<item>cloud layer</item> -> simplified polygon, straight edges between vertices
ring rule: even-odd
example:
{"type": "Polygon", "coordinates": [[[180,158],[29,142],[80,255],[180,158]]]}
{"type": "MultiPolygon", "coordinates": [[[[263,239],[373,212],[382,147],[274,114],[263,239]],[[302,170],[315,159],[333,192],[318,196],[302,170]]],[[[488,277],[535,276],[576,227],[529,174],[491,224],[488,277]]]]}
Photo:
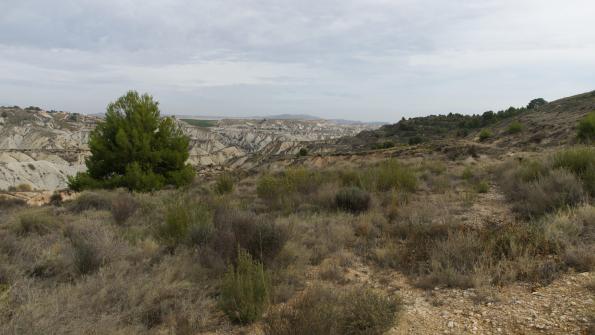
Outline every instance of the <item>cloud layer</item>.
{"type": "Polygon", "coordinates": [[[470,113],[525,104],[529,99],[540,96],[551,99],[595,89],[595,2],[586,0],[479,0],[475,1],[403,0],[328,0],[324,1],[234,0],[207,1],[185,0],[21,0],[0,2],[0,104],[40,105],[45,107],[90,113],[102,111],[107,103],[130,89],[150,92],[161,101],[164,112],[172,114],[251,115],[290,113],[307,113],[326,117],[394,121],[406,116],[454,112],[470,113]]]}

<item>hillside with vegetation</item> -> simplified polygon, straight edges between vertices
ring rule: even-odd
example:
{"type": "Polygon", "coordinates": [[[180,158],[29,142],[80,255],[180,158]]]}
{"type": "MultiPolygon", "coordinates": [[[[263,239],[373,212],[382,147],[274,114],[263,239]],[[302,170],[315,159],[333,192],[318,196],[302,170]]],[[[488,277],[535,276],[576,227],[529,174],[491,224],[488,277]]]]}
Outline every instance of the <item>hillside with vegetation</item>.
{"type": "Polygon", "coordinates": [[[29,206],[19,199],[0,197],[0,334],[255,334],[276,335],[381,334],[592,334],[595,330],[595,151],[594,92],[512,112],[494,113],[494,120],[484,123],[482,116],[437,116],[407,120],[394,125],[336,142],[302,147],[298,153],[263,157],[247,169],[232,166],[226,171],[198,176],[188,185],[132,193],[126,189],[97,189],[74,193],[57,192],[43,206],[29,206]],[[447,139],[430,134],[444,128],[447,139]],[[392,139],[393,146],[371,147],[392,139]],[[415,135],[424,139],[421,143],[408,143],[415,135]],[[457,136],[457,131],[469,127],[469,134],[457,136]],[[538,140],[533,137],[541,131],[546,136],[538,140]]]}

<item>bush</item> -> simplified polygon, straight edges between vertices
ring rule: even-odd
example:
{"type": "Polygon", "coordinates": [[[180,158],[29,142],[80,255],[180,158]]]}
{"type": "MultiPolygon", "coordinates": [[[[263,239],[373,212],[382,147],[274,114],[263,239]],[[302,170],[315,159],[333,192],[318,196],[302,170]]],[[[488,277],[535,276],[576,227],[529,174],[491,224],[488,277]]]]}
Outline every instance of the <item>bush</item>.
{"type": "Polygon", "coordinates": [[[469,181],[474,177],[474,173],[471,167],[467,166],[463,171],[461,177],[462,178],[465,180],[469,181]]]}
{"type": "Polygon", "coordinates": [[[369,193],[360,189],[356,187],[351,187],[345,188],[337,192],[335,199],[336,205],[339,209],[350,212],[357,213],[367,211],[370,205],[370,197],[369,193]]]}
{"type": "Polygon", "coordinates": [[[408,139],[408,144],[410,145],[414,145],[423,143],[423,138],[420,136],[415,136],[408,139]]]}
{"type": "Polygon", "coordinates": [[[388,297],[369,289],[354,289],[342,298],[345,306],[341,314],[340,321],[340,334],[351,335],[379,335],[383,334],[393,326],[396,318],[396,314],[401,308],[401,304],[400,300],[388,297]]]}
{"type": "Polygon", "coordinates": [[[57,220],[51,214],[44,210],[32,210],[34,211],[29,211],[19,216],[18,220],[17,233],[23,235],[34,233],[42,235],[51,232],[57,224],[57,220]]]}
{"type": "Polygon", "coordinates": [[[579,140],[585,143],[590,143],[595,141],[595,112],[591,112],[580,121],[577,128],[577,136],[579,140]]]}
{"type": "Polygon", "coordinates": [[[484,129],[480,131],[479,136],[479,141],[483,142],[484,141],[485,141],[493,136],[493,134],[490,130],[486,129],[484,129]]]}
{"type": "Polygon", "coordinates": [[[300,148],[300,149],[297,156],[299,157],[303,157],[308,155],[308,153],[309,153],[307,148],[300,148]]]}
{"type": "Polygon", "coordinates": [[[110,198],[108,194],[100,192],[84,192],[77,198],[68,204],[68,208],[71,212],[80,213],[87,210],[111,210],[112,203],[110,198]]]}
{"type": "Polygon", "coordinates": [[[126,187],[130,190],[149,191],[159,189],[166,185],[181,186],[189,184],[194,176],[194,169],[187,164],[189,140],[171,118],[161,118],[158,103],[148,94],[140,95],[134,91],[131,91],[108,105],[104,121],[100,122],[90,135],[89,144],[91,155],[86,161],[87,171],[69,179],[69,187],[74,190],[126,187]]]}
{"type": "Polygon", "coordinates": [[[298,300],[291,305],[286,305],[276,310],[271,311],[264,321],[264,334],[270,335],[379,335],[384,333],[394,325],[398,311],[402,308],[400,300],[383,296],[375,291],[365,288],[355,288],[343,293],[324,287],[316,286],[305,291],[298,300]]]}
{"type": "Polygon", "coordinates": [[[26,206],[27,202],[23,200],[18,198],[0,196],[0,209],[7,209],[26,206]]]}
{"type": "Polygon", "coordinates": [[[50,197],[49,202],[50,205],[54,206],[58,206],[62,205],[63,199],[63,198],[60,192],[59,191],[55,191],[50,197]]]}
{"type": "Polygon", "coordinates": [[[227,194],[232,192],[234,188],[234,182],[233,177],[229,174],[226,173],[221,175],[216,179],[215,186],[215,192],[220,195],[227,194]]]}
{"type": "Polygon", "coordinates": [[[518,121],[514,121],[509,124],[507,131],[510,134],[515,134],[519,133],[523,130],[524,126],[518,121]]]}
{"type": "Polygon", "coordinates": [[[96,271],[101,266],[102,260],[99,255],[99,253],[91,243],[86,240],[81,236],[71,238],[72,243],[74,251],[74,263],[77,270],[79,274],[84,275],[92,273],[96,271]]]}
{"type": "Polygon", "coordinates": [[[198,244],[199,245],[207,243],[213,231],[212,219],[210,211],[204,205],[191,203],[186,201],[179,201],[169,205],[166,210],[165,222],[158,227],[156,233],[157,239],[170,248],[174,248],[178,245],[184,243],[198,244]]]}
{"type": "Polygon", "coordinates": [[[131,195],[127,193],[123,193],[116,196],[111,202],[111,213],[113,218],[117,224],[122,224],[126,222],[130,216],[131,216],[135,213],[139,206],[138,201],[131,195]]]}
{"type": "Polygon", "coordinates": [[[270,282],[262,264],[253,260],[249,253],[239,249],[238,253],[236,266],[230,266],[223,280],[221,287],[221,296],[220,305],[222,309],[233,322],[244,324],[248,324],[260,319],[269,302],[270,282]]]}
{"type": "Polygon", "coordinates": [[[595,196],[595,148],[584,147],[586,148],[580,148],[570,149],[558,152],[554,157],[553,168],[563,168],[569,170],[579,178],[580,178],[586,191],[587,191],[593,196],[595,196]]]}
{"type": "Polygon", "coordinates": [[[479,181],[475,186],[476,191],[479,193],[487,193],[489,190],[489,184],[485,181],[481,180],[483,181],[479,181]]]}
{"type": "Polygon", "coordinates": [[[215,230],[212,248],[218,252],[223,259],[230,260],[237,255],[238,247],[243,249],[250,253],[252,257],[266,264],[272,261],[282,249],[288,238],[288,231],[272,221],[262,217],[258,217],[251,213],[228,208],[220,208],[215,212],[214,222],[215,230]]]}
{"type": "Polygon", "coordinates": [[[417,178],[411,169],[402,165],[395,160],[388,160],[375,167],[363,170],[360,174],[361,187],[370,191],[383,191],[395,190],[405,192],[411,192],[415,190],[417,186],[417,178]]]}

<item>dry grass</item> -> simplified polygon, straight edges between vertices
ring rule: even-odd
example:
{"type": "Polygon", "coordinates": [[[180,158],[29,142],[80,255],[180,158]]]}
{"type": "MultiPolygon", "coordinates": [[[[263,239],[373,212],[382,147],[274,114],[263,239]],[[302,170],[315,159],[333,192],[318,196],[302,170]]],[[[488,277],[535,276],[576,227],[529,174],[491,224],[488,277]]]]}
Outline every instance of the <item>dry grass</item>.
{"type": "Polygon", "coordinates": [[[42,332],[56,333],[155,334],[193,334],[229,328],[229,319],[246,322],[265,316],[264,326],[266,334],[381,334],[394,324],[401,304],[387,293],[357,286],[362,279],[354,274],[370,270],[400,271],[419,287],[473,287],[477,302],[494,301],[494,287],[518,281],[547,284],[566,271],[592,271],[595,264],[595,211],[584,185],[584,173],[569,167],[550,169],[552,161],[511,162],[510,179],[521,181],[521,186],[508,186],[484,166],[434,160],[418,160],[407,163],[390,161],[359,168],[312,169],[300,168],[237,180],[233,192],[213,192],[211,185],[197,185],[185,190],[166,190],[145,195],[117,191],[84,192],[77,199],[39,208],[13,206],[0,212],[0,333],[36,334],[42,332]],[[238,269],[238,250],[245,250],[267,276],[266,303],[247,310],[250,317],[239,320],[232,310],[227,318],[221,311],[222,292],[230,288],[242,288],[236,296],[251,297],[242,290],[251,287],[242,272],[234,271],[235,285],[225,285],[223,279],[228,268],[238,269]],[[529,208],[516,218],[506,218],[505,223],[485,224],[475,208],[483,208],[503,188],[511,201],[517,191],[518,203],[529,208]],[[361,193],[340,195],[342,190],[355,188],[361,193]],[[482,181],[489,186],[482,195],[482,181]]]}

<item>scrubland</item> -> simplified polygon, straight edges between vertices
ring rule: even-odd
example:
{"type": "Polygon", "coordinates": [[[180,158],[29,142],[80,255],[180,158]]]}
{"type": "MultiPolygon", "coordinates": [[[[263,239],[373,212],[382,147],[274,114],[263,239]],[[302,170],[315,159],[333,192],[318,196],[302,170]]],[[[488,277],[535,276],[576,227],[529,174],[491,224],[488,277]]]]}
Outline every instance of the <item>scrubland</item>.
{"type": "Polygon", "coordinates": [[[273,335],[292,334],[337,334],[432,333],[445,330],[455,333],[517,333],[575,333],[593,331],[593,268],[595,264],[595,148],[579,146],[545,153],[453,161],[439,155],[375,161],[339,167],[311,168],[296,166],[277,171],[221,175],[211,180],[198,179],[190,187],[147,193],[130,193],[124,190],[83,192],[72,201],[53,200],[51,205],[30,208],[17,201],[2,201],[0,207],[0,334],[148,334],[249,333],[273,335]],[[543,324],[523,319],[538,292],[554,304],[575,303],[571,318],[543,324]],[[494,308],[519,312],[484,321],[494,308]],[[572,296],[555,296],[564,292],[564,282],[573,282],[572,296]]]}

